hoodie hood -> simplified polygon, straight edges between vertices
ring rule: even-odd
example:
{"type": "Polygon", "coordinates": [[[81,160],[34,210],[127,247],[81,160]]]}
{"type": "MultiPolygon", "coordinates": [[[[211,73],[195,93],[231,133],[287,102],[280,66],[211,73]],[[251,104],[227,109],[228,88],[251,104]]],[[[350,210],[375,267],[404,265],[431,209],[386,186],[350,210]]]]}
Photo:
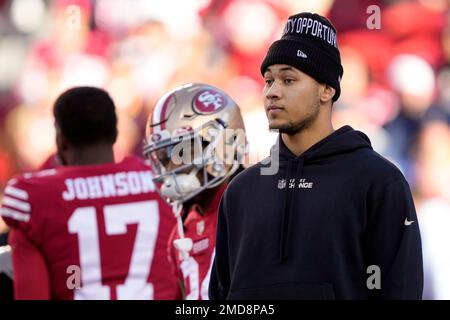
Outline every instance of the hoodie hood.
{"type": "MultiPolygon", "coordinates": [[[[290,151],[284,143],[280,133],[277,145],[272,148],[272,154],[278,151],[280,167],[287,166],[286,170],[285,179],[286,184],[289,185],[291,180],[297,181],[302,178],[304,166],[310,163],[335,156],[341,154],[351,152],[361,148],[372,148],[369,138],[363,133],[354,129],[349,126],[343,126],[312,146],[300,155],[298,157],[290,151]]],[[[284,204],[282,209],[280,249],[280,261],[283,262],[288,258],[288,245],[291,231],[290,227],[290,223],[294,210],[295,212],[293,197],[301,197],[301,192],[296,188],[286,187],[284,197],[284,204]]]]}
{"type": "Polygon", "coordinates": [[[275,147],[273,151],[279,150],[279,156],[280,162],[291,160],[299,159],[301,158],[311,160],[316,160],[330,157],[336,155],[353,151],[362,148],[372,148],[369,138],[362,132],[355,130],[350,126],[346,125],[335,131],[331,134],[315,144],[305,151],[301,155],[297,156],[290,151],[284,143],[280,134],[278,138],[279,147],[275,147]]]}

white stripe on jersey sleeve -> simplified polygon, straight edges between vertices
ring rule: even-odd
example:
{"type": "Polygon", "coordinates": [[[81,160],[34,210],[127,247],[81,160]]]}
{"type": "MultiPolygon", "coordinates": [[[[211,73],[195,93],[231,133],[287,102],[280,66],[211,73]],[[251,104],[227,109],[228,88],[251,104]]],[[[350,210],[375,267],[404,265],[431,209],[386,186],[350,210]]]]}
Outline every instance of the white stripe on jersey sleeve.
{"type": "Polygon", "coordinates": [[[24,190],[11,186],[7,186],[4,191],[5,196],[6,195],[9,195],[19,199],[26,200],[28,200],[28,193],[24,190]]]}
{"type": "Polygon", "coordinates": [[[5,206],[9,207],[23,211],[30,212],[31,208],[29,203],[27,202],[15,199],[8,196],[4,196],[3,199],[3,206],[5,206]]]}
{"type": "Polygon", "coordinates": [[[30,214],[17,211],[7,208],[0,208],[0,216],[12,218],[16,220],[21,221],[28,222],[30,219],[30,214]]]}

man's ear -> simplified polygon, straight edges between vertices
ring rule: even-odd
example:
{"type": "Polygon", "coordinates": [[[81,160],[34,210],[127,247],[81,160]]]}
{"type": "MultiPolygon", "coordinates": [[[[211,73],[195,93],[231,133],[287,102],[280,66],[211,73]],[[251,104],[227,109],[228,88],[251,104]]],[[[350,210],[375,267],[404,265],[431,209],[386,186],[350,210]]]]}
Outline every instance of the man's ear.
{"type": "Polygon", "coordinates": [[[334,88],[327,84],[322,84],[322,87],[320,91],[320,100],[322,103],[326,103],[329,101],[331,101],[336,92],[336,91],[334,88]]]}
{"type": "Polygon", "coordinates": [[[67,152],[69,149],[69,141],[65,138],[61,132],[61,131],[57,125],[55,125],[56,133],[56,139],[57,152],[58,156],[63,164],[63,165],[67,165],[67,161],[66,156],[67,156],[67,152]]]}
{"type": "Polygon", "coordinates": [[[60,150],[62,152],[66,151],[68,148],[68,142],[63,135],[59,134],[57,134],[56,137],[56,143],[58,150],[60,150]]]}

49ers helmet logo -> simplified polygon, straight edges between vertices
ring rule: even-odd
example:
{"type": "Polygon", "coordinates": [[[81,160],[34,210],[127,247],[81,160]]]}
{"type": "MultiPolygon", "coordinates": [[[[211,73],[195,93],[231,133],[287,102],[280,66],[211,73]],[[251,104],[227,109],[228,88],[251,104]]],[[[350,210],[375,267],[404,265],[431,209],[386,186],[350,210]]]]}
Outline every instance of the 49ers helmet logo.
{"type": "Polygon", "coordinates": [[[194,112],[198,114],[208,114],[215,113],[221,110],[225,107],[226,103],[226,97],[222,94],[216,91],[211,89],[201,91],[194,97],[192,107],[194,112]]]}
{"type": "Polygon", "coordinates": [[[155,143],[161,140],[161,135],[157,133],[155,133],[151,135],[150,140],[155,143]]]}

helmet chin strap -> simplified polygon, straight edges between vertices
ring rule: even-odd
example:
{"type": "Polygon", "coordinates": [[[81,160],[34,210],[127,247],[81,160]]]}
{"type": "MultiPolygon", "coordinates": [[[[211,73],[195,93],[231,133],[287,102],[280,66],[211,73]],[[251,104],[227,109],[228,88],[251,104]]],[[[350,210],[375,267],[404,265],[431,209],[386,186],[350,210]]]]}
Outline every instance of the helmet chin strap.
{"type": "Polygon", "coordinates": [[[173,241],[174,246],[178,250],[181,260],[185,260],[189,258],[189,251],[192,250],[193,242],[191,238],[186,238],[184,234],[183,221],[181,215],[182,207],[182,203],[178,201],[174,201],[172,205],[172,209],[175,217],[177,220],[177,227],[180,238],[173,241]]]}

